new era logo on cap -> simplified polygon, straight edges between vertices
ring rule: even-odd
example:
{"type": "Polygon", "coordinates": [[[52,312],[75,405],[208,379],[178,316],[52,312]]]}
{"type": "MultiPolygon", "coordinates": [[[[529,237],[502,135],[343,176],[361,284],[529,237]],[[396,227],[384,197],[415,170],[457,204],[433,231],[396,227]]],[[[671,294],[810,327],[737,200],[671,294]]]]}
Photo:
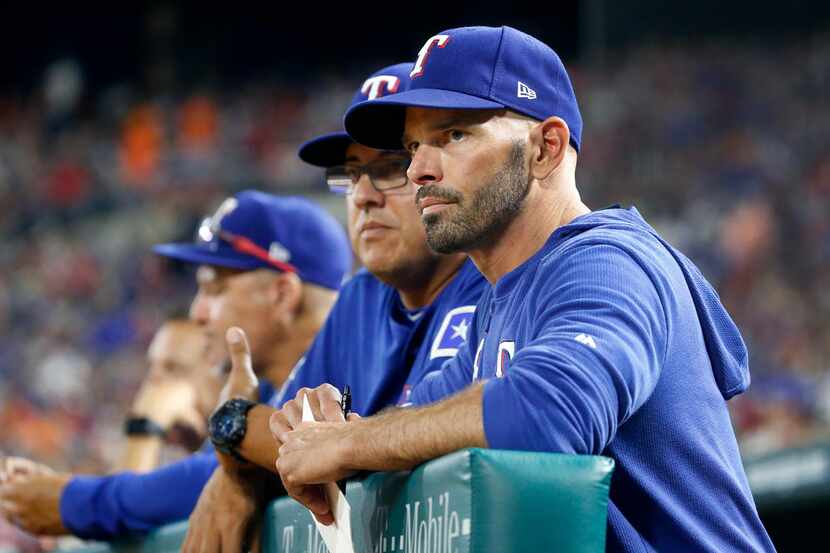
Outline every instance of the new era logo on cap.
{"type": "Polygon", "coordinates": [[[582,119],[570,79],[558,55],[549,47],[537,39],[510,27],[467,27],[447,30],[429,38],[420,50],[410,75],[412,79],[407,91],[354,106],[347,112],[345,120],[346,131],[358,142],[379,149],[397,149],[401,147],[406,107],[449,109],[508,109],[541,121],[553,116],[559,117],[566,122],[570,132],[570,142],[577,151],[580,147],[582,119]]]}
{"type": "Polygon", "coordinates": [[[537,98],[536,92],[525,84],[518,80],[518,85],[517,98],[524,98],[533,100],[537,98]]]}

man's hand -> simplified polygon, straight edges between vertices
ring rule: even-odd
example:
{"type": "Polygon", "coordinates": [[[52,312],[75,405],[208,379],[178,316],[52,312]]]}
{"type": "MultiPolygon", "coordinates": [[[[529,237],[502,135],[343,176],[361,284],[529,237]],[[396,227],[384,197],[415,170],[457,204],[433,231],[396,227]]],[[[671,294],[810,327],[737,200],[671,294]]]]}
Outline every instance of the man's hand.
{"type": "Polygon", "coordinates": [[[192,451],[198,448],[208,432],[205,418],[198,408],[196,390],[192,380],[185,377],[154,374],[150,374],[144,381],[135,398],[131,410],[131,417],[151,419],[165,431],[165,436],[151,435],[129,435],[120,460],[115,468],[120,471],[146,472],[156,468],[164,440],[182,446],[192,451]]]}
{"type": "Polygon", "coordinates": [[[144,381],[135,398],[130,413],[132,417],[145,417],[150,419],[168,432],[177,423],[193,429],[203,437],[206,433],[206,422],[204,417],[197,408],[196,392],[191,382],[184,378],[164,376],[153,376],[144,381]]]}
{"type": "Polygon", "coordinates": [[[21,470],[22,465],[18,459],[9,470],[9,460],[5,460],[3,475],[0,479],[0,512],[19,527],[33,534],[42,535],[60,535],[69,533],[63,524],[60,514],[60,499],[64,489],[72,476],[68,474],[56,473],[44,466],[33,463],[25,470],[21,470]]]}
{"type": "Polygon", "coordinates": [[[304,399],[307,399],[315,421],[336,422],[345,422],[341,406],[341,393],[336,387],[326,383],[313,389],[307,388],[299,389],[294,399],[286,401],[281,408],[272,414],[269,423],[273,435],[278,441],[278,447],[283,443],[277,439],[278,435],[299,427],[302,422],[302,416],[304,399]]]}
{"type": "Polygon", "coordinates": [[[292,417],[296,420],[296,414],[278,412],[271,416],[271,430],[279,446],[279,455],[276,465],[288,493],[312,511],[321,523],[331,522],[332,516],[319,484],[339,480],[358,470],[373,470],[380,471],[407,470],[423,462],[466,447],[487,447],[483,424],[482,407],[483,383],[476,383],[455,395],[425,407],[415,408],[390,409],[380,414],[364,419],[351,415],[347,424],[334,422],[301,423],[292,427],[292,417]]]}
{"type": "MultiPolygon", "coordinates": [[[[341,441],[346,425],[340,405],[341,393],[328,383],[311,390],[303,387],[295,398],[285,403],[281,409],[270,416],[270,427],[279,448],[279,456],[276,466],[288,493],[308,508],[321,523],[330,525],[334,520],[323,487],[317,484],[336,481],[353,473],[337,462],[337,453],[343,450],[345,442],[341,441]],[[315,420],[324,422],[302,423],[302,404],[307,399],[315,420]]],[[[351,415],[352,420],[358,415],[351,415]]]]}
{"type": "MultiPolygon", "coordinates": [[[[226,333],[226,341],[231,367],[226,383],[220,394],[217,409],[230,399],[239,398],[254,401],[258,400],[258,379],[252,368],[250,349],[245,332],[240,327],[230,327],[226,333]]],[[[236,477],[241,470],[251,468],[250,464],[243,463],[232,457],[217,450],[216,453],[222,467],[231,477],[236,477]]]]}
{"type": "Polygon", "coordinates": [[[274,488],[269,481],[275,481],[273,476],[259,469],[242,474],[230,475],[221,467],[215,471],[205,487],[189,520],[188,531],[182,549],[184,553],[235,553],[250,550],[255,552],[260,550],[259,544],[264,508],[273,494],[263,491],[274,488]]]}
{"type": "Polygon", "coordinates": [[[4,483],[16,476],[35,474],[54,474],[54,471],[49,467],[43,464],[38,463],[22,457],[0,457],[0,484],[4,483]]]}
{"type": "Polygon", "coordinates": [[[231,364],[231,369],[224,387],[221,393],[217,407],[222,405],[230,399],[237,398],[247,399],[253,401],[258,401],[258,379],[252,368],[250,349],[245,332],[240,327],[230,327],[226,333],[226,341],[231,364]]]}

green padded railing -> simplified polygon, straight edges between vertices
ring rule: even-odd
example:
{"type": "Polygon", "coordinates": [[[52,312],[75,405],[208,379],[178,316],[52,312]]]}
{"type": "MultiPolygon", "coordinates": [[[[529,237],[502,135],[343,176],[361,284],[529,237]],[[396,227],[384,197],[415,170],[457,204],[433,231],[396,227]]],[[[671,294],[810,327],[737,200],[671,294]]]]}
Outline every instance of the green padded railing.
{"type": "MultiPolygon", "coordinates": [[[[346,495],[351,506],[353,539],[356,553],[460,553],[550,551],[561,553],[599,553],[604,552],[608,496],[614,464],[611,459],[600,457],[471,449],[457,452],[421,465],[411,472],[375,473],[359,480],[349,482],[346,495]]],[[[283,497],[268,507],[263,538],[263,553],[325,553],[326,549],[309,513],[293,500],[283,497]]],[[[143,540],[107,545],[101,544],[74,551],[130,553],[165,553],[178,551],[186,531],[185,522],[159,529],[143,540]]]]}

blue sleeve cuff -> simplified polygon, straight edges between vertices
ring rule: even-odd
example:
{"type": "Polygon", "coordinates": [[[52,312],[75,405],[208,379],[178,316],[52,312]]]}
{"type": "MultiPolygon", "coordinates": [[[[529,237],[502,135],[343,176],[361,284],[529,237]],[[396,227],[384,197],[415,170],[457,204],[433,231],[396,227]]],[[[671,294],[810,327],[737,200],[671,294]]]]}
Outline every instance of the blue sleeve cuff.
{"type": "Polygon", "coordinates": [[[88,530],[93,525],[93,509],[88,507],[92,502],[104,483],[104,477],[96,476],[76,476],[71,479],[62,492],[59,504],[60,514],[63,524],[72,534],[83,539],[95,539],[96,533],[88,530]]]}
{"type": "Polygon", "coordinates": [[[550,405],[528,408],[525,398],[513,386],[512,378],[491,378],[485,382],[482,393],[482,414],[485,436],[488,447],[495,449],[556,452],[565,453],[588,453],[581,447],[575,447],[573,441],[554,424],[550,423],[550,412],[543,414],[543,409],[550,411],[550,405]],[[544,436],[539,436],[536,431],[541,423],[545,425],[544,436]],[[534,413],[546,421],[534,420],[534,413]]]}
{"type": "MultiPolygon", "coordinates": [[[[503,412],[508,408],[508,404],[503,402],[513,400],[505,395],[504,386],[499,386],[498,379],[489,379],[484,384],[482,392],[482,416],[486,442],[489,448],[498,449],[519,449],[515,444],[511,436],[510,426],[517,423],[512,417],[503,417],[503,412]]],[[[515,437],[515,426],[513,434],[515,437]]]]}
{"type": "Polygon", "coordinates": [[[212,454],[194,454],[177,462],[148,473],[140,474],[127,472],[105,476],[79,476],[72,478],[65,488],[60,499],[60,514],[64,524],[74,535],[86,539],[109,540],[136,533],[143,533],[167,524],[187,518],[194,507],[203,488],[218,464],[216,456],[212,454]]]}

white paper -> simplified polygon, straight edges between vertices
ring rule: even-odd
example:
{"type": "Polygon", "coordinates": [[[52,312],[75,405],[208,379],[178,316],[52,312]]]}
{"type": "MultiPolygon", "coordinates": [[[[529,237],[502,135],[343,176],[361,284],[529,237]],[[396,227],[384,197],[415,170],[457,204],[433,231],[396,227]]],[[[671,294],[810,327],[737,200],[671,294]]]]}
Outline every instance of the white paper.
{"type": "MultiPolygon", "coordinates": [[[[335,519],[334,524],[326,526],[314,519],[316,526],[324,541],[330,553],[354,553],[350,521],[350,506],[345,496],[340,490],[336,483],[326,483],[324,488],[335,519]]],[[[304,395],[302,422],[308,422],[315,421],[308,399],[304,395]]]]}

